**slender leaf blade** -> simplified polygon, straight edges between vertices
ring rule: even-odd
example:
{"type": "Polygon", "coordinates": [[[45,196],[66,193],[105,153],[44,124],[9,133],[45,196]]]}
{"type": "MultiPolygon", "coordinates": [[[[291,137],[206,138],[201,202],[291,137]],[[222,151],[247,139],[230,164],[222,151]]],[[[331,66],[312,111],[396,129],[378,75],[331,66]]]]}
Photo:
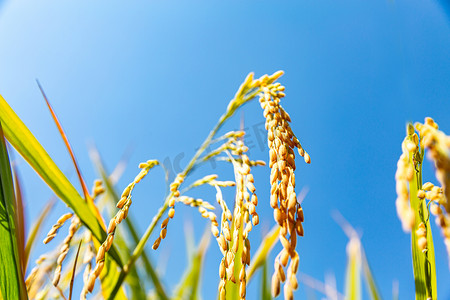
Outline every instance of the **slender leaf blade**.
{"type": "Polygon", "coordinates": [[[271,294],[269,279],[269,271],[267,257],[265,261],[264,261],[262,274],[261,279],[261,289],[260,293],[261,293],[260,299],[263,300],[270,300],[272,299],[271,294]]]}
{"type": "MultiPolygon", "coordinates": [[[[77,214],[83,223],[92,233],[97,240],[102,241],[107,238],[104,226],[93,213],[93,209],[84,200],[67,178],[54,162],[49,155],[30,131],[8,104],[0,94],[0,120],[4,127],[4,132],[6,137],[13,146],[32,167],[61,200],[62,200],[77,214]]],[[[109,253],[116,261],[121,268],[123,265],[114,245],[110,249],[109,253]]]]}
{"type": "Polygon", "coordinates": [[[81,171],[76,160],[75,155],[65,132],[62,127],[61,123],[58,118],[45,93],[39,81],[37,79],[36,81],[38,86],[42,94],[45,101],[54,121],[63,140],[70,155],[75,168],[86,200],[92,200],[89,194],[89,192],[85,182],[82,176],[81,171]]]}
{"type": "Polygon", "coordinates": [[[195,300],[199,298],[199,287],[201,280],[201,269],[202,271],[204,257],[208,247],[209,247],[210,235],[210,231],[206,230],[197,249],[190,260],[191,262],[189,267],[187,271],[183,277],[175,294],[174,299],[177,300],[187,299],[191,300],[195,300]]]}
{"type": "Polygon", "coordinates": [[[250,282],[254,275],[257,270],[264,265],[265,262],[268,258],[272,249],[278,241],[278,236],[281,228],[277,225],[275,225],[266,236],[261,243],[253,258],[249,267],[247,271],[247,281],[250,282]]]}
{"type": "Polygon", "coordinates": [[[351,237],[347,247],[348,263],[347,267],[346,282],[345,294],[347,300],[361,300],[361,259],[360,242],[357,237],[351,237]]]}
{"type": "Polygon", "coordinates": [[[361,250],[362,252],[362,264],[364,277],[367,284],[368,292],[372,300],[382,300],[381,295],[376,284],[375,280],[370,267],[366,256],[363,250],[361,250]]]}
{"type": "Polygon", "coordinates": [[[13,174],[14,180],[14,185],[16,205],[16,217],[18,228],[17,227],[18,237],[17,235],[19,250],[19,255],[21,263],[22,271],[24,274],[26,269],[25,250],[25,219],[24,214],[23,195],[21,187],[21,184],[17,169],[12,165],[13,174]]]}
{"type": "Polygon", "coordinates": [[[69,291],[69,299],[67,300],[71,300],[72,298],[73,289],[74,281],[75,276],[76,272],[77,263],[81,246],[82,242],[83,241],[80,241],[76,254],[75,259],[73,265],[72,273],[70,282],[69,291]]]}
{"type": "Polygon", "coordinates": [[[18,223],[16,219],[17,215],[12,176],[10,163],[2,128],[0,123],[0,262],[0,293],[3,299],[28,299],[22,269],[19,253],[19,248],[17,236],[19,235],[18,230],[18,223]]]}

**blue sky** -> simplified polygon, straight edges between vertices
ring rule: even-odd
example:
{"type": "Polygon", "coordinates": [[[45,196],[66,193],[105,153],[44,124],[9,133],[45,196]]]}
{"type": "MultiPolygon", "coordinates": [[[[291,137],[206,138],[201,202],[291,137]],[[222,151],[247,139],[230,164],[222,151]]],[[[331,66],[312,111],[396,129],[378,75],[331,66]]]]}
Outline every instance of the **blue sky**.
{"type": "MultiPolygon", "coordinates": [[[[3,1],[0,11],[0,92],[29,127],[62,169],[77,183],[69,158],[35,83],[36,77],[40,80],[71,141],[85,176],[90,183],[97,176],[88,156],[88,143],[95,143],[111,171],[129,146],[133,149],[128,167],[118,185],[120,191],[134,178],[139,162],[151,159],[170,161],[176,172],[178,156],[181,167],[186,164],[224,110],[247,73],[253,71],[258,76],[281,69],[286,72],[280,81],[285,85],[287,96],[282,103],[293,119],[292,128],[313,158],[309,167],[297,160],[297,186],[310,189],[305,202],[305,237],[299,241],[300,271],[322,280],[327,273],[335,273],[339,290],[343,290],[347,239],[330,214],[336,209],[362,233],[362,241],[383,296],[387,299],[391,298],[392,282],[398,280],[401,299],[412,299],[414,291],[409,236],[403,233],[395,211],[395,170],[407,121],[422,121],[427,116],[433,117],[445,132],[450,133],[450,32],[448,7],[434,0],[366,1],[247,1],[243,3],[235,1],[137,1],[125,4],[118,1],[70,1],[3,1]]],[[[197,239],[207,225],[194,210],[180,207],[159,252],[148,249],[155,261],[164,261],[170,255],[164,279],[168,288],[173,287],[181,276],[185,263],[183,226],[185,222],[193,221],[197,239]]],[[[164,194],[164,173],[159,168],[137,187],[131,212],[143,231],[160,205],[164,194]]],[[[24,161],[18,161],[24,182],[29,217],[32,221],[51,193],[24,161]]],[[[243,112],[249,131],[250,153],[253,158],[268,160],[267,147],[260,147],[257,136],[263,117],[258,104],[254,102],[245,106],[243,112]]],[[[261,228],[267,228],[274,223],[268,200],[268,167],[255,171],[261,228]]],[[[448,260],[439,232],[433,227],[438,265],[438,293],[441,299],[450,298],[448,260]]],[[[204,299],[209,299],[216,291],[219,251],[213,243],[207,258],[202,291],[204,299]]],[[[210,166],[193,174],[200,177],[214,171],[231,177],[230,167],[218,166],[212,170],[210,166]]],[[[61,203],[46,225],[48,229],[66,208],[61,203]]],[[[227,124],[223,131],[239,128],[240,113],[227,124]]],[[[425,180],[435,181],[431,166],[425,162],[425,180]]],[[[202,190],[197,196],[214,202],[214,193],[202,190]]],[[[301,284],[297,298],[304,298],[308,289],[301,284]]],[[[254,229],[254,246],[259,241],[261,229],[254,229]]],[[[250,297],[256,298],[257,285],[250,285],[250,297]]],[[[49,247],[39,246],[37,252],[47,251],[49,247]]]]}

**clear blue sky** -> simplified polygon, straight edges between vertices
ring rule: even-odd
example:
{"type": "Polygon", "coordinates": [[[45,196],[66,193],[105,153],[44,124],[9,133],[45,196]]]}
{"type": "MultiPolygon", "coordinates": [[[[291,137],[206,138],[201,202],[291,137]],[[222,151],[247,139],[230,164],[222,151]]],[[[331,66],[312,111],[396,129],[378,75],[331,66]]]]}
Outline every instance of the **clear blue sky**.
{"type": "MultiPolygon", "coordinates": [[[[174,162],[176,157],[181,158],[180,166],[186,163],[224,110],[247,73],[253,70],[257,76],[281,69],[287,72],[281,81],[286,87],[285,107],[293,119],[292,127],[312,157],[312,165],[306,166],[298,159],[297,186],[310,188],[305,203],[305,237],[299,241],[300,271],[323,280],[326,273],[334,272],[339,290],[343,292],[347,238],[331,217],[331,211],[338,210],[363,234],[362,241],[384,298],[391,298],[392,282],[398,279],[401,299],[412,299],[414,291],[409,236],[403,233],[395,211],[395,188],[394,175],[407,121],[423,121],[425,116],[432,116],[449,135],[450,131],[450,16],[447,3],[434,0],[334,1],[172,1],[136,1],[125,4],[119,1],[15,1],[0,2],[0,92],[29,127],[62,169],[76,182],[69,158],[35,83],[37,77],[45,89],[71,141],[85,176],[91,183],[97,176],[87,153],[89,141],[94,141],[111,171],[127,147],[134,146],[129,165],[117,187],[122,190],[138,172],[137,164],[150,158],[174,162]]],[[[199,218],[197,211],[179,206],[174,223],[170,224],[167,238],[157,253],[147,247],[155,261],[165,261],[169,252],[164,280],[169,289],[178,282],[185,265],[183,226],[193,220],[197,239],[208,224],[199,218]]],[[[157,169],[136,189],[131,211],[142,232],[161,203],[164,191],[163,171],[157,169]]],[[[29,220],[33,220],[51,193],[24,161],[18,161],[25,186],[29,220]]],[[[264,117],[255,101],[244,108],[245,121],[249,128],[252,158],[268,160],[267,147],[259,147],[256,133],[264,117]]],[[[438,292],[440,299],[450,299],[448,260],[439,232],[433,226],[438,267],[438,292]]],[[[274,224],[268,200],[268,167],[255,172],[262,229],[274,224]]],[[[207,258],[202,291],[204,299],[212,299],[217,287],[219,250],[214,242],[207,258]]],[[[46,230],[66,208],[61,203],[46,224],[46,230]]],[[[230,175],[229,169],[219,167],[214,170],[205,169],[194,174],[201,176],[213,171],[230,175]]],[[[239,128],[239,115],[230,121],[224,131],[239,128]]],[[[425,179],[435,181],[432,168],[425,162],[425,179]]],[[[214,193],[203,192],[199,196],[214,202],[214,193]]],[[[304,298],[308,289],[301,284],[297,298],[304,298]]],[[[257,285],[252,283],[249,298],[256,299],[257,285]]],[[[259,241],[260,228],[252,232],[255,244],[259,241]]],[[[37,252],[46,251],[50,247],[38,246],[37,252]]]]}

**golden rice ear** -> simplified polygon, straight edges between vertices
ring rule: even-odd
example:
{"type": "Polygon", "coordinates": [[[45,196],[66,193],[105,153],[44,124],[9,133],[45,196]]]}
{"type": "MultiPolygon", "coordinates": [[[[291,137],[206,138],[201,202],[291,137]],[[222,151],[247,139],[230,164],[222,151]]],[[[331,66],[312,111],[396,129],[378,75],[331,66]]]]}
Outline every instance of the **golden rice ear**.
{"type": "MultiPolygon", "coordinates": [[[[422,200],[425,199],[429,200],[429,212],[434,215],[437,226],[441,228],[441,231],[447,251],[449,262],[450,260],[450,170],[450,136],[439,130],[438,124],[432,118],[426,117],[424,123],[415,123],[415,129],[419,132],[421,150],[426,151],[426,156],[431,160],[435,168],[435,173],[436,179],[440,182],[441,187],[433,185],[430,181],[423,184],[422,189],[417,191],[417,197],[422,200]]],[[[427,242],[427,237],[420,228],[416,232],[418,248],[424,251],[429,247],[428,243],[433,243],[433,240],[427,242]]]]}
{"type": "MultiPolygon", "coordinates": [[[[409,200],[409,196],[408,185],[414,173],[413,166],[409,162],[410,153],[406,145],[406,141],[411,141],[406,138],[402,145],[403,152],[398,161],[397,166],[397,170],[395,175],[396,183],[396,190],[397,194],[396,207],[398,216],[401,221],[404,232],[410,232],[414,225],[415,219],[415,215],[414,210],[410,207],[409,200]]],[[[410,126],[408,126],[406,131],[410,131],[410,126]]]]}
{"type": "MultiPolygon", "coordinates": [[[[134,179],[124,190],[121,195],[120,199],[116,205],[119,210],[114,217],[110,220],[107,231],[107,238],[99,248],[96,259],[96,264],[94,270],[91,271],[84,285],[82,296],[86,296],[87,292],[92,292],[96,280],[99,276],[105,264],[105,255],[109,250],[113,244],[115,232],[117,227],[127,216],[132,203],[131,198],[131,194],[136,184],[142,180],[154,166],[159,165],[158,160],[149,160],[139,164],[140,171],[134,179]]],[[[159,237],[159,242],[153,245],[154,249],[158,247],[162,237],[159,237]]],[[[165,235],[164,233],[160,233],[160,235],[165,235]]]]}
{"type": "MultiPolygon", "coordinates": [[[[269,157],[271,172],[270,180],[271,186],[270,206],[274,209],[274,219],[280,227],[279,239],[283,247],[279,255],[281,262],[276,261],[275,266],[275,272],[272,282],[272,290],[274,296],[278,294],[280,290],[280,282],[284,282],[286,278],[285,272],[283,268],[288,264],[289,256],[291,259],[290,267],[291,272],[290,277],[295,278],[298,267],[298,253],[296,252],[297,236],[303,236],[304,233],[302,223],[304,220],[303,210],[297,200],[297,196],[295,192],[295,161],[294,148],[297,148],[299,154],[303,157],[305,162],[309,164],[311,161],[310,155],[305,151],[289,125],[291,119],[288,113],[284,110],[280,104],[281,98],[285,97],[285,88],[278,83],[274,84],[266,84],[262,83],[262,93],[259,100],[262,108],[264,110],[263,114],[266,119],[266,128],[268,132],[269,157]],[[291,267],[292,263],[296,264],[295,268],[291,267]],[[292,262],[295,257],[296,261],[292,262]]],[[[292,287],[287,281],[284,286],[285,299],[293,299],[292,287]]]]}
{"type": "Polygon", "coordinates": [[[277,297],[280,293],[280,281],[277,274],[278,273],[274,273],[272,277],[272,281],[271,286],[272,295],[274,298],[277,297]]]}
{"type": "Polygon", "coordinates": [[[58,231],[58,229],[62,227],[66,221],[73,217],[73,213],[67,213],[63,215],[62,215],[52,227],[50,231],[48,233],[46,237],[43,242],[46,244],[50,242],[56,235],[58,231]]]}
{"type": "Polygon", "coordinates": [[[71,242],[77,230],[80,228],[81,224],[80,219],[77,217],[72,218],[72,219],[68,234],[64,240],[62,245],[60,249],[60,253],[57,260],[57,265],[54,273],[54,277],[52,282],[54,286],[57,286],[59,282],[61,274],[62,266],[62,264],[66,257],[69,251],[70,245],[71,242]]]}

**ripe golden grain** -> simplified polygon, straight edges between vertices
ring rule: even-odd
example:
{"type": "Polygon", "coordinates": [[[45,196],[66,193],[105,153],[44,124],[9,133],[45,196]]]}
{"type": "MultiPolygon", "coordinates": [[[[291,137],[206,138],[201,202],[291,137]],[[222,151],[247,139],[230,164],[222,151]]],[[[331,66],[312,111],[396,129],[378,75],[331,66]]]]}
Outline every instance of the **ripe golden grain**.
{"type": "Polygon", "coordinates": [[[441,184],[443,192],[445,196],[443,205],[448,213],[450,213],[450,140],[450,136],[444,135],[446,134],[439,130],[438,124],[431,118],[425,118],[425,124],[417,123],[416,122],[415,127],[419,133],[421,142],[421,146],[428,150],[428,156],[434,163],[436,171],[435,170],[436,177],[441,184]]]}
{"type": "Polygon", "coordinates": [[[81,224],[80,219],[77,217],[72,218],[72,219],[68,234],[64,240],[62,246],[61,246],[59,255],[57,261],[57,265],[54,273],[54,277],[52,282],[54,286],[57,286],[59,282],[61,274],[62,266],[62,264],[66,257],[69,250],[70,244],[73,238],[76,231],[77,231],[81,224]]]}
{"type": "Polygon", "coordinates": [[[74,213],[67,213],[63,215],[62,215],[52,227],[50,231],[48,233],[46,237],[43,242],[46,244],[50,242],[56,235],[60,227],[61,228],[64,224],[65,222],[71,218],[72,218],[73,214],[74,213]]]}
{"type": "Polygon", "coordinates": [[[131,194],[136,184],[140,182],[148,173],[150,169],[159,164],[158,160],[151,160],[139,164],[140,171],[133,181],[123,191],[120,199],[116,206],[119,210],[116,214],[110,221],[108,228],[112,230],[107,230],[107,238],[99,248],[96,259],[96,264],[94,269],[90,273],[88,279],[84,285],[83,290],[90,292],[94,290],[95,281],[99,276],[104,267],[105,255],[108,251],[112,245],[114,238],[114,234],[116,229],[116,225],[120,224],[128,215],[129,208],[132,202],[131,199],[131,194]],[[111,224],[115,222],[115,225],[111,224]]]}
{"type": "Polygon", "coordinates": [[[414,168],[410,161],[410,157],[414,154],[408,150],[407,143],[414,141],[416,141],[415,134],[413,130],[411,132],[411,127],[407,125],[407,133],[410,133],[406,137],[402,144],[402,148],[403,152],[400,157],[397,164],[397,169],[395,177],[396,181],[396,190],[397,194],[396,207],[398,216],[402,224],[403,230],[408,233],[414,227],[415,217],[414,210],[410,207],[409,202],[409,198],[408,183],[412,179],[414,172],[414,168]]]}

